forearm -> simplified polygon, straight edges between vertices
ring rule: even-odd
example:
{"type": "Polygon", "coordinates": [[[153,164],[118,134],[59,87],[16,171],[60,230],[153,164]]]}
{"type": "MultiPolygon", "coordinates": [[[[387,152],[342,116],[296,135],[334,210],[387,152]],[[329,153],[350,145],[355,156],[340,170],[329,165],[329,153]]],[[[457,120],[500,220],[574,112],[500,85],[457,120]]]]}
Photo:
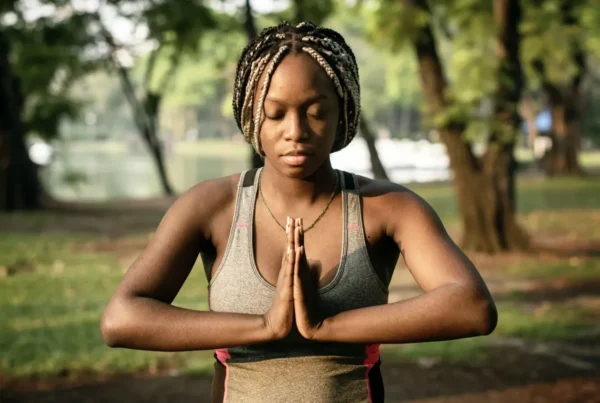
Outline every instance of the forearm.
{"type": "Polygon", "coordinates": [[[213,349],[267,342],[273,339],[272,333],[260,315],[241,314],[191,310],[173,306],[150,298],[134,297],[121,302],[115,301],[113,306],[109,305],[102,319],[101,329],[104,340],[110,347],[121,347],[134,349],[164,351],[183,351],[213,349]]]}
{"type": "Polygon", "coordinates": [[[395,303],[347,311],[326,319],[315,335],[316,340],[327,341],[374,344],[379,343],[404,343],[447,340],[487,334],[494,329],[496,321],[496,311],[492,300],[479,296],[459,285],[453,284],[441,287],[416,297],[395,303]]]}

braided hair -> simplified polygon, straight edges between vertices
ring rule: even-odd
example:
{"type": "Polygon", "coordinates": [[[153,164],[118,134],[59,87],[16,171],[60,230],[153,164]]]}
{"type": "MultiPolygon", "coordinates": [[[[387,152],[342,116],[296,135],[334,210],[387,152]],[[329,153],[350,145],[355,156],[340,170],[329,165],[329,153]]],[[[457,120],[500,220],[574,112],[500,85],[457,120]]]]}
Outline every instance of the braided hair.
{"type": "Polygon", "coordinates": [[[343,148],[356,136],[360,113],[360,92],[358,68],[354,54],[341,35],[332,29],[318,27],[306,21],[294,26],[287,22],[283,22],[278,25],[264,29],[243,51],[237,66],[233,98],[233,110],[236,121],[246,140],[253,146],[257,153],[263,156],[259,137],[260,127],[263,120],[263,108],[265,96],[273,74],[278,65],[287,54],[308,54],[323,68],[333,83],[342,109],[341,116],[332,150],[332,153],[343,148]],[[258,103],[253,117],[253,108],[259,80],[266,68],[266,73],[264,82],[258,94],[258,103]]]}

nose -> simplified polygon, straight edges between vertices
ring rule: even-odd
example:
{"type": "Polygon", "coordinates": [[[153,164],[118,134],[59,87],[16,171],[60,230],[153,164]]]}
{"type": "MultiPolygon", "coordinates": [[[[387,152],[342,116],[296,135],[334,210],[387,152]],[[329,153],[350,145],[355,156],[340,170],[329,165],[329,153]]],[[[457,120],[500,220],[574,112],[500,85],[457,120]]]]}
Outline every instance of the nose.
{"type": "Polygon", "coordinates": [[[307,125],[305,120],[300,113],[290,113],[287,129],[285,135],[286,140],[297,142],[304,140],[306,140],[309,136],[307,125]]]}

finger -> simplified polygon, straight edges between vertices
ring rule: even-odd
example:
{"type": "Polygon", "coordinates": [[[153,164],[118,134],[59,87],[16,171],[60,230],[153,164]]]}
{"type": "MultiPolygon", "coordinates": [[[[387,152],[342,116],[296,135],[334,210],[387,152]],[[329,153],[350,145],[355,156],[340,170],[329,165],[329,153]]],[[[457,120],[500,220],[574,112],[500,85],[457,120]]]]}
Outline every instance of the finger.
{"type": "Polygon", "coordinates": [[[294,284],[294,289],[298,291],[297,296],[294,298],[302,299],[302,285],[300,277],[300,268],[302,256],[301,255],[301,248],[296,248],[296,252],[294,258],[294,268],[293,272],[294,284]]]}
{"type": "Polygon", "coordinates": [[[292,276],[293,274],[289,267],[294,265],[295,259],[295,251],[292,244],[290,242],[291,239],[293,239],[291,222],[293,221],[291,217],[287,217],[286,226],[286,244],[282,258],[282,263],[278,278],[278,281],[292,276]]]}
{"type": "Polygon", "coordinates": [[[286,220],[286,224],[285,228],[286,234],[286,243],[284,251],[282,258],[282,268],[287,261],[288,257],[288,251],[292,245],[291,240],[293,236],[292,222],[293,220],[292,218],[288,216],[286,220]]]}
{"type": "Polygon", "coordinates": [[[299,237],[300,237],[299,231],[300,227],[298,224],[299,224],[299,219],[295,219],[294,224],[294,238],[295,246],[297,249],[300,245],[300,241],[299,237]]]}
{"type": "Polygon", "coordinates": [[[290,229],[288,233],[288,246],[292,248],[293,249],[295,245],[295,221],[292,217],[288,217],[288,220],[290,229]]]}

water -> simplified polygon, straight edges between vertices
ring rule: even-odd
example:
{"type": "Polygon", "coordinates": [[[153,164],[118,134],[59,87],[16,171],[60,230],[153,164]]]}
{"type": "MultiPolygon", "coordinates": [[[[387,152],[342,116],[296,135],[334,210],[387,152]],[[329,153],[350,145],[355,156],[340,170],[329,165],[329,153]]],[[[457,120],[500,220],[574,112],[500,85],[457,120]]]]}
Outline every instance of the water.
{"type": "MultiPolygon", "coordinates": [[[[111,148],[103,144],[86,143],[58,147],[51,164],[43,169],[41,173],[47,188],[54,197],[65,200],[105,200],[123,198],[149,198],[163,195],[155,164],[149,155],[139,152],[132,155],[124,144],[113,144],[111,148]]],[[[166,167],[172,185],[179,194],[203,180],[229,175],[249,168],[249,148],[245,143],[202,143],[180,144],[166,155],[166,167]]],[[[443,148],[423,142],[412,142],[382,139],[377,142],[378,152],[391,180],[398,183],[441,181],[449,179],[448,160],[443,148]]],[[[358,137],[345,149],[332,155],[332,164],[336,168],[371,177],[369,155],[363,140],[358,137]]]]}
{"type": "MultiPolygon", "coordinates": [[[[70,154],[67,158],[58,156],[41,174],[51,193],[56,198],[67,200],[105,200],[123,198],[146,198],[159,196],[163,194],[157,170],[153,160],[147,155],[112,154],[101,152],[81,152],[74,154],[70,154]]],[[[249,165],[249,158],[229,158],[218,156],[173,155],[166,156],[166,167],[170,182],[177,193],[183,192],[203,180],[229,175],[247,169],[249,165]]]]}

